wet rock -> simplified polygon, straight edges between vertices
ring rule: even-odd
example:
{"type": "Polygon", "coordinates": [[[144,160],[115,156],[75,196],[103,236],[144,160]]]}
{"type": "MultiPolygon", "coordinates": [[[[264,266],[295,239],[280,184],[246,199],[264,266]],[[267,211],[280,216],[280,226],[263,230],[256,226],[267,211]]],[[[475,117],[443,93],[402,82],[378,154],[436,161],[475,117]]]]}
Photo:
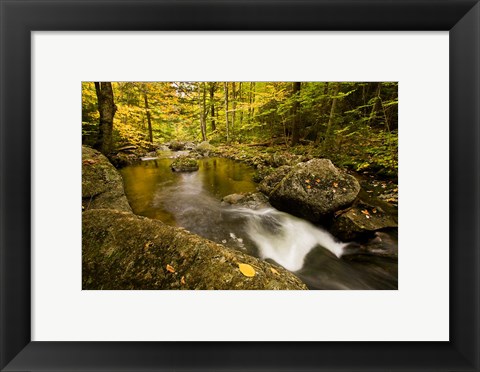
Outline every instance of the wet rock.
{"type": "Polygon", "coordinates": [[[181,229],[166,225],[159,221],[137,216],[131,213],[112,210],[100,209],[83,212],[82,227],[82,289],[98,289],[113,290],[194,289],[237,289],[241,290],[254,289],[306,289],[305,285],[293,274],[282,268],[200,237],[181,229]],[[253,277],[247,277],[240,272],[239,263],[250,265],[256,273],[253,277]]]}
{"type": "Polygon", "coordinates": [[[338,215],[334,218],[330,229],[331,233],[341,240],[346,241],[352,240],[371,235],[376,231],[391,228],[397,227],[397,221],[395,217],[386,213],[382,208],[359,202],[344,212],[338,215]]]}
{"type": "Polygon", "coordinates": [[[118,169],[131,165],[135,164],[141,161],[141,157],[134,153],[126,153],[120,152],[115,154],[109,155],[109,160],[114,167],[118,169]]]}
{"type": "Polygon", "coordinates": [[[241,193],[239,194],[233,194],[225,196],[221,201],[225,204],[235,205],[255,210],[272,207],[268,201],[268,199],[263,193],[241,193]]]}
{"type": "Polygon", "coordinates": [[[360,185],[354,177],[338,169],[327,159],[313,159],[309,161],[292,166],[283,166],[264,179],[259,188],[264,193],[268,196],[271,204],[279,209],[304,218],[313,222],[320,222],[333,213],[352,204],[360,190],[360,185]]]}
{"type": "Polygon", "coordinates": [[[204,156],[209,156],[214,150],[214,146],[213,146],[207,141],[203,141],[196,147],[195,151],[201,155],[204,156]]]}
{"type": "Polygon", "coordinates": [[[366,256],[373,256],[397,260],[398,258],[398,231],[394,229],[389,229],[387,230],[374,232],[371,238],[362,243],[354,243],[347,245],[341,258],[349,261],[364,260],[366,256]]]}
{"type": "Polygon", "coordinates": [[[272,174],[275,170],[274,168],[269,167],[261,165],[259,165],[253,176],[253,181],[257,183],[261,183],[268,175],[272,174]]]}
{"type": "Polygon", "coordinates": [[[186,142],[184,146],[184,147],[185,150],[189,150],[190,151],[195,149],[196,147],[196,145],[192,142],[186,142]]]}
{"type": "Polygon", "coordinates": [[[167,145],[163,144],[162,145],[158,145],[158,146],[156,150],[160,152],[170,151],[170,149],[167,145]]]}
{"type": "Polygon", "coordinates": [[[125,211],[131,211],[131,209],[124,192],[122,177],[106,157],[99,152],[86,146],[82,146],[82,210],[105,208],[110,208],[125,211]]]}
{"type": "Polygon", "coordinates": [[[170,142],[169,146],[171,150],[175,151],[179,151],[184,150],[185,143],[178,141],[174,140],[170,142]]]}
{"type": "Polygon", "coordinates": [[[175,159],[171,165],[172,170],[178,172],[189,172],[196,171],[200,168],[199,167],[197,160],[193,158],[189,157],[180,157],[176,159],[175,159]]]}

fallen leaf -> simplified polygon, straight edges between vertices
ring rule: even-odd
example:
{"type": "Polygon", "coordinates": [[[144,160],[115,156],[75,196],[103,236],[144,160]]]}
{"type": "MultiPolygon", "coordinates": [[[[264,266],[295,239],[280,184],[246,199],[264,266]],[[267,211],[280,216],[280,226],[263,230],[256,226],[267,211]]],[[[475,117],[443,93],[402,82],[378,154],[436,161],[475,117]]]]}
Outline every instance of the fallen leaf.
{"type": "Polygon", "coordinates": [[[310,181],[311,180],[307,179],[306,178],[305,183],[310,183],[310,181]]]}
{"type": "MultiPolygon", "coordinates": [[[[348,191],[347,190],[345,187],[341,189],[344,191],[348,191]]],[[[367,190],[367,192],[368,192],[368,191],[367,190]]]]}
{"type": "Polygon", "coordinates": [[[375,207],[372,211],[374,214],[377,213],[377,209],[375,207]]]}
{"type": "Polygon", "coordinates": [[[166,266],[166,270],[172,273],[176,272],[175,271],[175,270],[171,265],[167,264],[166,266]]]}
{"type": "Polygon", "coordinates": [[[186,284],[185,278],[186,277],[182,276],[180,282],[181,280],[181,284],[184,285],[186,284]]]}
{"type": "Polygon", "coordinates": [[[336,193],[336,190],[335,189],[331,190],[334,192],[332,193],[336,193]]]}
{"type": "Polygon", "coordinates": [[[309,185],[306,186],[308,187],[306,188],[311,189],[311,186],[309,185]]]}
{"type": "Polygon", "coordinates": [[[365,215],[365,216],[368,220],[370,217],[369,215],[365,215]]]}
{"type": "Polygon", "coordinates": [[[370,215],[369,214],[368,210],[364,209],[366,210],[361,210],[361,214],[362,213],[366,215],[370,215]]]}
{"type": "Polygon", "coordinates": [[[316,183],[320,183],[320,179],[316,179],[316,183]]]}
{"type": "Polygon", "coordinates": [[[270,268],[270,269],[273,274],[280,275],[278,271],[276,269],[272,268],[270,268]]]}
{"type": "Polygon", "coordinates": [[[333,187],[337,188],[338,187],[338,183],[336,182],[334,182],[333,185],[333,187]]]}
{"type": "Polygon", "coordinates": [[[238,264],[240,272],[245,276],[248,277],[254,277],[256,273],[252,266],[247,264],[238,264]]]}

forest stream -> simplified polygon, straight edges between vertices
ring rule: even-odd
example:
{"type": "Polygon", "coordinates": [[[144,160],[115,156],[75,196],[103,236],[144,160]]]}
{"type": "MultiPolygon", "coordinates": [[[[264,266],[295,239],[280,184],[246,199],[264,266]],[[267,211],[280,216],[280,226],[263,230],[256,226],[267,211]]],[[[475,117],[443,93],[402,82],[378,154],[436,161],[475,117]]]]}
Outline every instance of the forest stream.
{"type": "Polygon", "coordinates": [[[139,164],[125,167],[120,171],[123,177],[126,195],[135,214],[160,220],[167,224],[183,228],[213,241],[280,265],[294,273],[311,289],[397,289],[397,276],[398,264],[396,259],[371,255],[353,255],[354,259],[346,259],[341,256],[347,251],[351,252],[363,244],[380,244],[391,250],[397,250],[397,237],[392,233],[383,232],[370,242],[340,242],[327,231],[304,220],[272,208],[254,210],[224,203],[221,198],[234,193],[257,192],[257,185],[252,179],[254,169],[242,163],[223,158],[206,158],[198,160],[199,170],[195,172],[173,172],[170,167],[174,159],[168,158],[145,160],[139,164]]]}

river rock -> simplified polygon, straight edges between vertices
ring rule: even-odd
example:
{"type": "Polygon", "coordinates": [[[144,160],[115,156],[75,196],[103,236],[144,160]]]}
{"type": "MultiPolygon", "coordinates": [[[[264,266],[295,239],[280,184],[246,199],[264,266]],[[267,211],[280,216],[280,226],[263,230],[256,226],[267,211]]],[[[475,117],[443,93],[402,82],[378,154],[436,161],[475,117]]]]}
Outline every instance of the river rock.
{"type": "Polygon", "coordinates": [[[185,143],[175,140],[174,140],[170,142],[169,146],[171,150],[175,151],[179,151],[184,150],[185,143]]]}
{"type": "Polygon", "coordinates": [[[122,177],[106,157],[99,152],[86,146],[82,146],[82,209],[84,210],[104,208],[108,208],[131,212],[130,206],[124,192],[122,177]]]}
{"type": "Polygon", "coordinates": [[[264,194],[256,192],[258,193],[247,193],[233,194],[225,196],[221,201],[225,204],[235,205],[255,210],[267,208],[271,207],[270,202],[269,204],[268,199],[264,194]]]}
{"type": "Polygon", "coordinates": [[[172,170],[178,172],[189,172],[196,171],[200,168],[199,167],[197,160],[193,158],[187,157],[180,157],[176,159],[175,159],[171,165],[172,170]]]}
{"type": "Polygon", "coordinates": [[[396,228],[398,225],[395,217],[388,214],[380,208],[363,203],[360,202],[334,218],[333,222],[330,229],[331,233],[340,239],[344,241],[352,240],[371,235],[376,231],[382,230],[388,228],[396,228]]]}
{"type": "Polygon", "coordinates": [[[203,141],[196,147],[195,151],[201,155],[206,157],[210,155],[211,152],[213,152],[214,148],[208,141],[203,141]]]}
{"type": "Polygon", "coordinates": [[[195,149],[196,147],[196,145],[192,142],[186,142],[184,146],[184,147],[185,150],[189,150],[190,151],[195,149]]]}
{"type": "Polygon", "coordinates": [[[333,213],[352,204],[361,189],[357,179],[335,167],[329,159],[313,159],[309,161],[292,166],[283,166],[265,178],[260,185],[260,190],[268,196],[271,204],[279,209],[304,218],[313,222],[320,222],[333,213]]]}
{"type": "Polygon", "coordinates": [[[167,151],[170,151],[170,149],[167,145],[163,144],[159,144],[156,150],[157,151],[163,152],[167,151]]]}
{"type": "Polygon", "coordinates": [[[233,289],[244,290],[251,289],[282,290],[289,289],[298,290],[307,288],[296,276],[282,268],[203,238],[182,229],[166,225],[159,221],[137,216],[132,213],[103,209],[84,211],[82,222],[82,289],[87,290],[134,290],[185,289],[215,289],[222,290],[233,289]],[[239,264],[249,264],[254,270],[254,276],[248,278],[239,270],[239,264]]]}

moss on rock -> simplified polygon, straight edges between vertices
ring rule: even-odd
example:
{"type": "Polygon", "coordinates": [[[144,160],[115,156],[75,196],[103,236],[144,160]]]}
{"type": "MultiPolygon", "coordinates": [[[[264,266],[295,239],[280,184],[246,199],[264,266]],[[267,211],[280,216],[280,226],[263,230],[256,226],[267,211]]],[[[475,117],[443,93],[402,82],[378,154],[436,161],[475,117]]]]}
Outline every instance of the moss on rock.
{"type": "Polygon", "coordinates": [[[146,290],[151,289],[218,289],[222,290],[233,289],[307,289],[305,285],[293,274],[282,268],[235,250],[232,250],[184,230],[166,225],[159,221],[137,216],[131,213],[104,209],[97,209],[83,213],[82,258],[82,289],[119,289],[123,290],[136,289],[146,290]],[[255,271],[254,277],[247,277],[240,272],[239,267],[241,263],[251,265],[255,271]]]}
{"type": "Polygon", "coordinates": [[[314,222],[319,222],[335,212],[352,204],[361,189],[357,179],[335,167],[329,159],[313,159],[308,162],[296,164],[295,166],[282,166],[264,179],[259,188],[264,193],[268,196],[271,204],[277,208],[314,222]]]}
{"type": "Polygon", "coordinates": [[[198,162],[196,159],[189,157],[180,157],[176,159],[175,159],[171,165],[172,170],[176,171],[177,172],[186,172],[197,171],[199,168],[198,162]]]}
{"type": "Polygon", "coordinates": [[[82,145],[82,205],[84,210],[103,208],[107,208],[131,212],[131,208],[125,195],[124,190],[122,177],[105,156],[93,149],[82,145]]]}

